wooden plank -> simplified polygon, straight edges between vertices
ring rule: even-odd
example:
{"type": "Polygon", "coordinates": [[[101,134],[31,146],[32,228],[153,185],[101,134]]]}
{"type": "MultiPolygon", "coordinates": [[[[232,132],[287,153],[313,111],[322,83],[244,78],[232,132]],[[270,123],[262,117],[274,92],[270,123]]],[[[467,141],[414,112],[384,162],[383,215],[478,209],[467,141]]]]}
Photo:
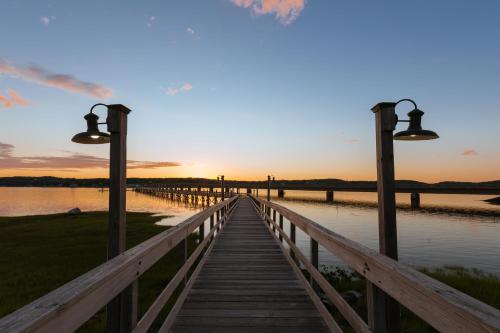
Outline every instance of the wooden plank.
{"type": "MultiPolygon", "coordinates": [[[[346,238],[280,205],[271,202],[267,204],[274,208],[288,220],[316,240],[321,245],[378,287],[386,292],[411,311],[420,317],[439,331],[452,332],[468,331],[475,332],[500,332],[500,311],[429,277],[392,259],[362,245],[346,238]]],[[[251,197],[260,204],[265,204],[261,198],[251,197]]]]}
{"type": "Polygon", "coordinates": [[[191,327],[225,326],[242,327],[249,327],[264,328],[269,328],[274,327],[274,329],[279,328],[296,327],[309,328],[313,328],[316,330],[327,331],[325,327],[317,317],[296,317],[293,319],[285,317],[281,318],[263,318],[235,317],[231,318],[211,317],[199,317],[179,316],[173,329],[175,331],[178,326],[191,327]]]}
{"type": "MultiPolygon", "coordinates": [[[[255,310],[262,309],[262,302],[258,301],[248,301],[244,302],[234,301],[214,301],[214,300],[202,302],[188,298],[185,303],[184,306],[185,309],[210,309],[243,310],[250,309],[255,310]]],[[[270,310],[295,310],[299,309],[308,310],[313,310],[315,309],[311,303],[307,301],[295,302],[283,302],[285,301],[278,302],[274,301],[272,302],[267,302],[265,309],[270,310]]]]}
{"type": "MultiPolygon", "coordinates": [[[[188,327],[179,326],[171,332],[210,333],[214,332],[219,333],[257,333],[255,332],[264,333],[277,333],[277,327],[255,327],[247,326],[249,327],[235,326],[206,326],[202,328],[200,327],[197,328],[188,326],[188,327]]],[[[310,326],[305,327],[301,326],[297,327],[290,327],[288,326],[283,328],[288,333],[302,333],[309,332],[314,333],[327,332],[326,329],[320,327],[310,326]]]]}

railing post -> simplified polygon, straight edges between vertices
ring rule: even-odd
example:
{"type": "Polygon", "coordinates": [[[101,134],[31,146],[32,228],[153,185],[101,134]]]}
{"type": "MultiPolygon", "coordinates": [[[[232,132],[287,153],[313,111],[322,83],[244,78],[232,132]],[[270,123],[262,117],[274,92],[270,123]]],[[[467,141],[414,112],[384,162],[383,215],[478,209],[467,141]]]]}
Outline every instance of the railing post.
{"type": "MultiPolygon", "coordinates": [[[[319,264],[318,245],[317,241],[310,237],[310,260],[312,265],[318,270],[319,264]]],[[[313,288],[315,288],[315,284],[312,275],[310,275],[310,283],[313,288]]]]}
{"type": "Polygon", "coordinates": [[[132,285],[132,300],[131,319],[131,323],[133,329],[137,326],[138,318],[138,307],[139,287],[139,279],[136,279],[132,285]]]}
{"type": "MultiPolygon", "coordinates": [[[[216,221],[219,222],[220,220],[220,210],[217,210],[216,215],[216,221]]],[[[220,228],[220,224],[218,224],[217,227],[217,232],[219,232],[220,228]]]]}
{"type": "MultiPolygon", "coordinates": [[[[188,258],[188,237],[186,237],[185,239],[184,237],[183,243],[184,253],[184,257],[183,264],[185,264],[188,258]]],[[[188,281],[187,274],[184,277],[184,286],[186,286],[188,281]]]]}
{"type": "MultiPolygon", "coordinates": [[[[282,232],[283,230],[283,216],[280,212],[279,217],[279,226],[282,232]]],[[[283,241],[283,237],[281,233],[279,233],[279,239],[282,243],[283,241]]]]}
{"type": "MultiPolygon", "coordinates": [[[[273,222],[276,222],[276,211],[277,210],[273,209],[273,222]]],[[[276,230],[275,224],[273,224],[273,225],[273,231],[275,234],[276,230]]]]}
{"type": "Polygon", "coordinates": [[[204,226],[205,222],[203,222],[199,227],[199,245],[202,241],[203,243],[205,231],[204,230],[204,226]]]}
{"type": "MultiPolygon", "coordinates": [[[[292,223],[292,221],[290,221],[290,238],[292,243],[295,244],[296,240],[296,229],[295,224],[292,223]]],[[[292,249],[290,249],[290,255],[294,261],[296,260],[295,255],[292,249]]]]}

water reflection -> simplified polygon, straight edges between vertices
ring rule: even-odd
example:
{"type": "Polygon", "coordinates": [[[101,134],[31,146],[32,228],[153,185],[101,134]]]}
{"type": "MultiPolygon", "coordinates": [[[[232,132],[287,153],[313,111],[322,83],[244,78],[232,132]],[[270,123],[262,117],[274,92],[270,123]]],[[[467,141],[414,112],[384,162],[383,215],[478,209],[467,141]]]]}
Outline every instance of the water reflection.
{"type": "MultiPolygon", "coordinates": [[[[494,216],[482,216],[420,210],[415,211],[398,209],[398,234],[400,261],[415,266],[431,266],[458,265],[477,268],[500,275],[500,227],[499,218],[494,216]]],[[[275,198],[277,194],[273,192],[273,200],[307,217],[344,236],[359,242],[373,249],[378,250],[378,222],[377,209],[372,205],[376,200],[376,193],[335,193],[335,200],[342,200],[342,203],[325,203],[325,193],[293,191],[287,191],[284,199],[275,198]],[[348,198],[356,198],[356,202],[367,202],[372,204],[347,204],[348,198]]],[[[13,216],[58,213],[65,212],[77,206],[84,211],[107,210],[108,204],[108,192],[97,189],[75,188],[0,188],[0,216],[13,216]]],[[[180,201],[166,199],[128,191],[127,196],[127,211],[150,212],[174,217],[162,220],[163,224],[174,225],[184,220],[201,209],[201,205],[197,206],[180,201]]],[[[444,206],[479,209],[483,207],[492,207],[483,202],[484,196],[430,195],[422,193],[422,203],[431,205],[440,203],[444,206]]],[[[320,264],[339,265],[340,261],[320,247],[320,264]]],[[[309,252],[309,240],[305,234],[297,230],[297,244],[307,256],[309,252]]],[[[398,195],[398,203],[409,202],[409,195],[398,195]]],[[[288,224],[285,220],[285,230],[289,230],[288,224]]]]}
{"type": "MultiPolygon", "coordinates": [[[[447,214],[445,210],[430,213],[424,210],[398,209],[397,213],[398,223],[398,242],[400,261],[415,267],[427,267],[449,265],[458,265],[468,267],[475,267],[500,276],[500,263],[498,259],[500,255],[500,225],[497,211],[494,216],[479,216],[468,214],[457,214],[454,210],[447,214]]],[[[308,198],[308,193],[291,194],[285,199],[272,198],[278,203],[305,216],[346,237],[361,243],[373,249],[378,250],[378,211],[373,205],[340,203],[327,203],[315,194],[308,198]]],[[[320,263],[328,265],[342,265],[340,261],[325,250],[320,248],[320,263]]],[[[309,237],[301,232],[297,232],[297,243],[306,255],[309,251],[309,237]]],[[[448,207],[462,208],[454,202],[456,195],[452,195],[446,202],[448,207]]],[[[470,204],[466,208],[476,208],[483,204],[478,202],[477,206],[470,204]]],[[[476,199],[478,196],[466,196],[476,199]]]]}
{"type": "MultiPolygon", "coordinates": [[[[108,211],[108,199],[109,191],[91,188],[0,188],[0,216],[19,216],[44,214],[63,213],[75,207],[79,207],[83,211],[108,211]]],[[[174,225],[184,220],[202,208],[202,206],[173,200],[168,200],[137,193],[129,190],[127,193],[127,210],[135,212],[152,212],[160,215],[171,216],[171,218],[165,219],[159,223],[169,225],[174,225]]]]}

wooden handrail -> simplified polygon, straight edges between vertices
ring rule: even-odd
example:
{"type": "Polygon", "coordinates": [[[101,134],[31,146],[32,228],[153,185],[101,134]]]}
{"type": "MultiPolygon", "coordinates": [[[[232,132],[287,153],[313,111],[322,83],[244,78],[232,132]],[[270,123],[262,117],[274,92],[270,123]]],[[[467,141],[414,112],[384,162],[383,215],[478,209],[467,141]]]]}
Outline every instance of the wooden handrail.
{"type": "MultiPolygon", "coordinates": [[[[278,212],[292,224],[298,227],[313,239],[356,271],[439,331],[452,332],[500,332],[500,311],[440,282],[358,243],[348,239],[289,209],[275,203],[251,196],[264,213],[272,209],[278,212]]],[[[268,221],[273,222],[269,214],[266,214],[268,221]]]]}
{"type": "Polygon", "coordinates": [[[73,331],[78,328],[123,290],[178,244],[190,235],[213,214],[222,210],[227,213],[229,208],[237,201],[238,197],[234,197],[215,205],[209,207],[180,223],[132,248],[27,305],[0,319],[0,332],[48,332],[73,331]]]}
{"type": "Polygon", "coordinates": [[[275,235],[276,229],[276,224],[267,214],[263,214],[263,212],[257,204],[253,202],[256,210],[259,211],[267,223],[266,226],[269,230],[274,239],[276,240],[280,247],[286,259],[296,274],[299,280],[309,296],[312,302],[316,308],[323,319],[330,332],[337,333],[341,333],[342,331],[341,327],[340,327],[314,290],[305,277],[295,259],[287,252],[279,238],[275,235]]]}
{"type": "Polygon", "coordinates": [[[180,283],[187,274],[195,262],[199,257],[206,245],[213,241],[212,237],[215,233],[220,228],[230,215],[236,205],[232,205],[229,209],[226,215],[213,226],[207,235],[200,243],[185,263],[171,280],[153,303],[139,321],[137,325],[132,332],[135,333],[140,333],[147,332],[151,325],[167,302],[180,283]]]}
{"type": "Polygon", "coordinates": [[[271,219],[268,215],[263,215],[269,224],[273,225],[273,230],[277,230],[280,238],[282,238],[288,244],[289,248],[293,251],[294,255],[303,265],[328,298],[336,307],[339,311],[349,323],[353,329],[357,332],[367,333],[371,331],[367,324],[345,300],[316,268],[312,264],[300,250],[291,240],[286,234],[281,227],[277,225],[275,221],[271,219]]]}
{"type": "MultiPolygon", "coordinates": [[[[185,287],[182,291],[175,303],[173,307],[167,316],[160,328],[158,332],[160,333],[165,332],[169,332],[183,304],[186,299],[188,294],[192,288],[203,266],[207,260],[215,244],[216,243],[212,241],[204,256],[203,256],[195,270],[194,270],[185,287]]],[[[230,217],[235,206],[234,204],[230,209],[225,216],[230,217]]],[[[218,225],[212,229],[215,231],[215,229],[219,230],[218,225]]],[[[218,224],[221,223],[223,226],[224,224],[221,219],[218,224]]],[[[207,240],[211,239],[211,235],[206,238],[207,240]]],[[[219,233],[215,236],[218,237],[219,233]]]]}

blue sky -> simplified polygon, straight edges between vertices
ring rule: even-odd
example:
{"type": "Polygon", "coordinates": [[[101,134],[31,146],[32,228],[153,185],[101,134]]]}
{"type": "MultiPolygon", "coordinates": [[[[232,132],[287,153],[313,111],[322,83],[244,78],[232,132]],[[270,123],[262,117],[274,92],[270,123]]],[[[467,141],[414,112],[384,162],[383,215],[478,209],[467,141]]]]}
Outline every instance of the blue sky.
{"type": "MultiPolygon", "coordinates": [[[[0,94],[7,102],[0,105],[0,175],[106,176],[107,146],[85,146],[72,143],[70,137],[84,128],[83,116],[94,102],[123,103],[133,110],[129,118],[129,159],[139,162],[178,162],[180,166],[164,168],[150,164],[130,170],[130,176],[192,176],[213,177],[224,172],[229,178],[264,178],[269,172],[280,178],[316,178],[375,179],[374,118],[369,108],[379,102],[412,97],[426,113],[422,124],[442,135],[439,140],[428,142],[399,142],[395,144],[397,177],[428,181],[498,179],[500,104],[500,3],[496,1],[399,1],[256,0],[184,0],[177,1],[4,1],[0,13],[0,58],[4,64],[0,76],[0,94]],[[72,76],[71,86],[57,83],[47,86],[47,78],[57,74],[72,76]],[[81,87],[80,82],[91,83],[109,93],[93,95],[81,87]],[[34,65],[42,73],[35,77],[25,70],[34,65]],[[18,104],[13,94],[23,99],[18,104]]],[[[397,111],[402,119],[411,106],[402,103],[397,111]]]]}

